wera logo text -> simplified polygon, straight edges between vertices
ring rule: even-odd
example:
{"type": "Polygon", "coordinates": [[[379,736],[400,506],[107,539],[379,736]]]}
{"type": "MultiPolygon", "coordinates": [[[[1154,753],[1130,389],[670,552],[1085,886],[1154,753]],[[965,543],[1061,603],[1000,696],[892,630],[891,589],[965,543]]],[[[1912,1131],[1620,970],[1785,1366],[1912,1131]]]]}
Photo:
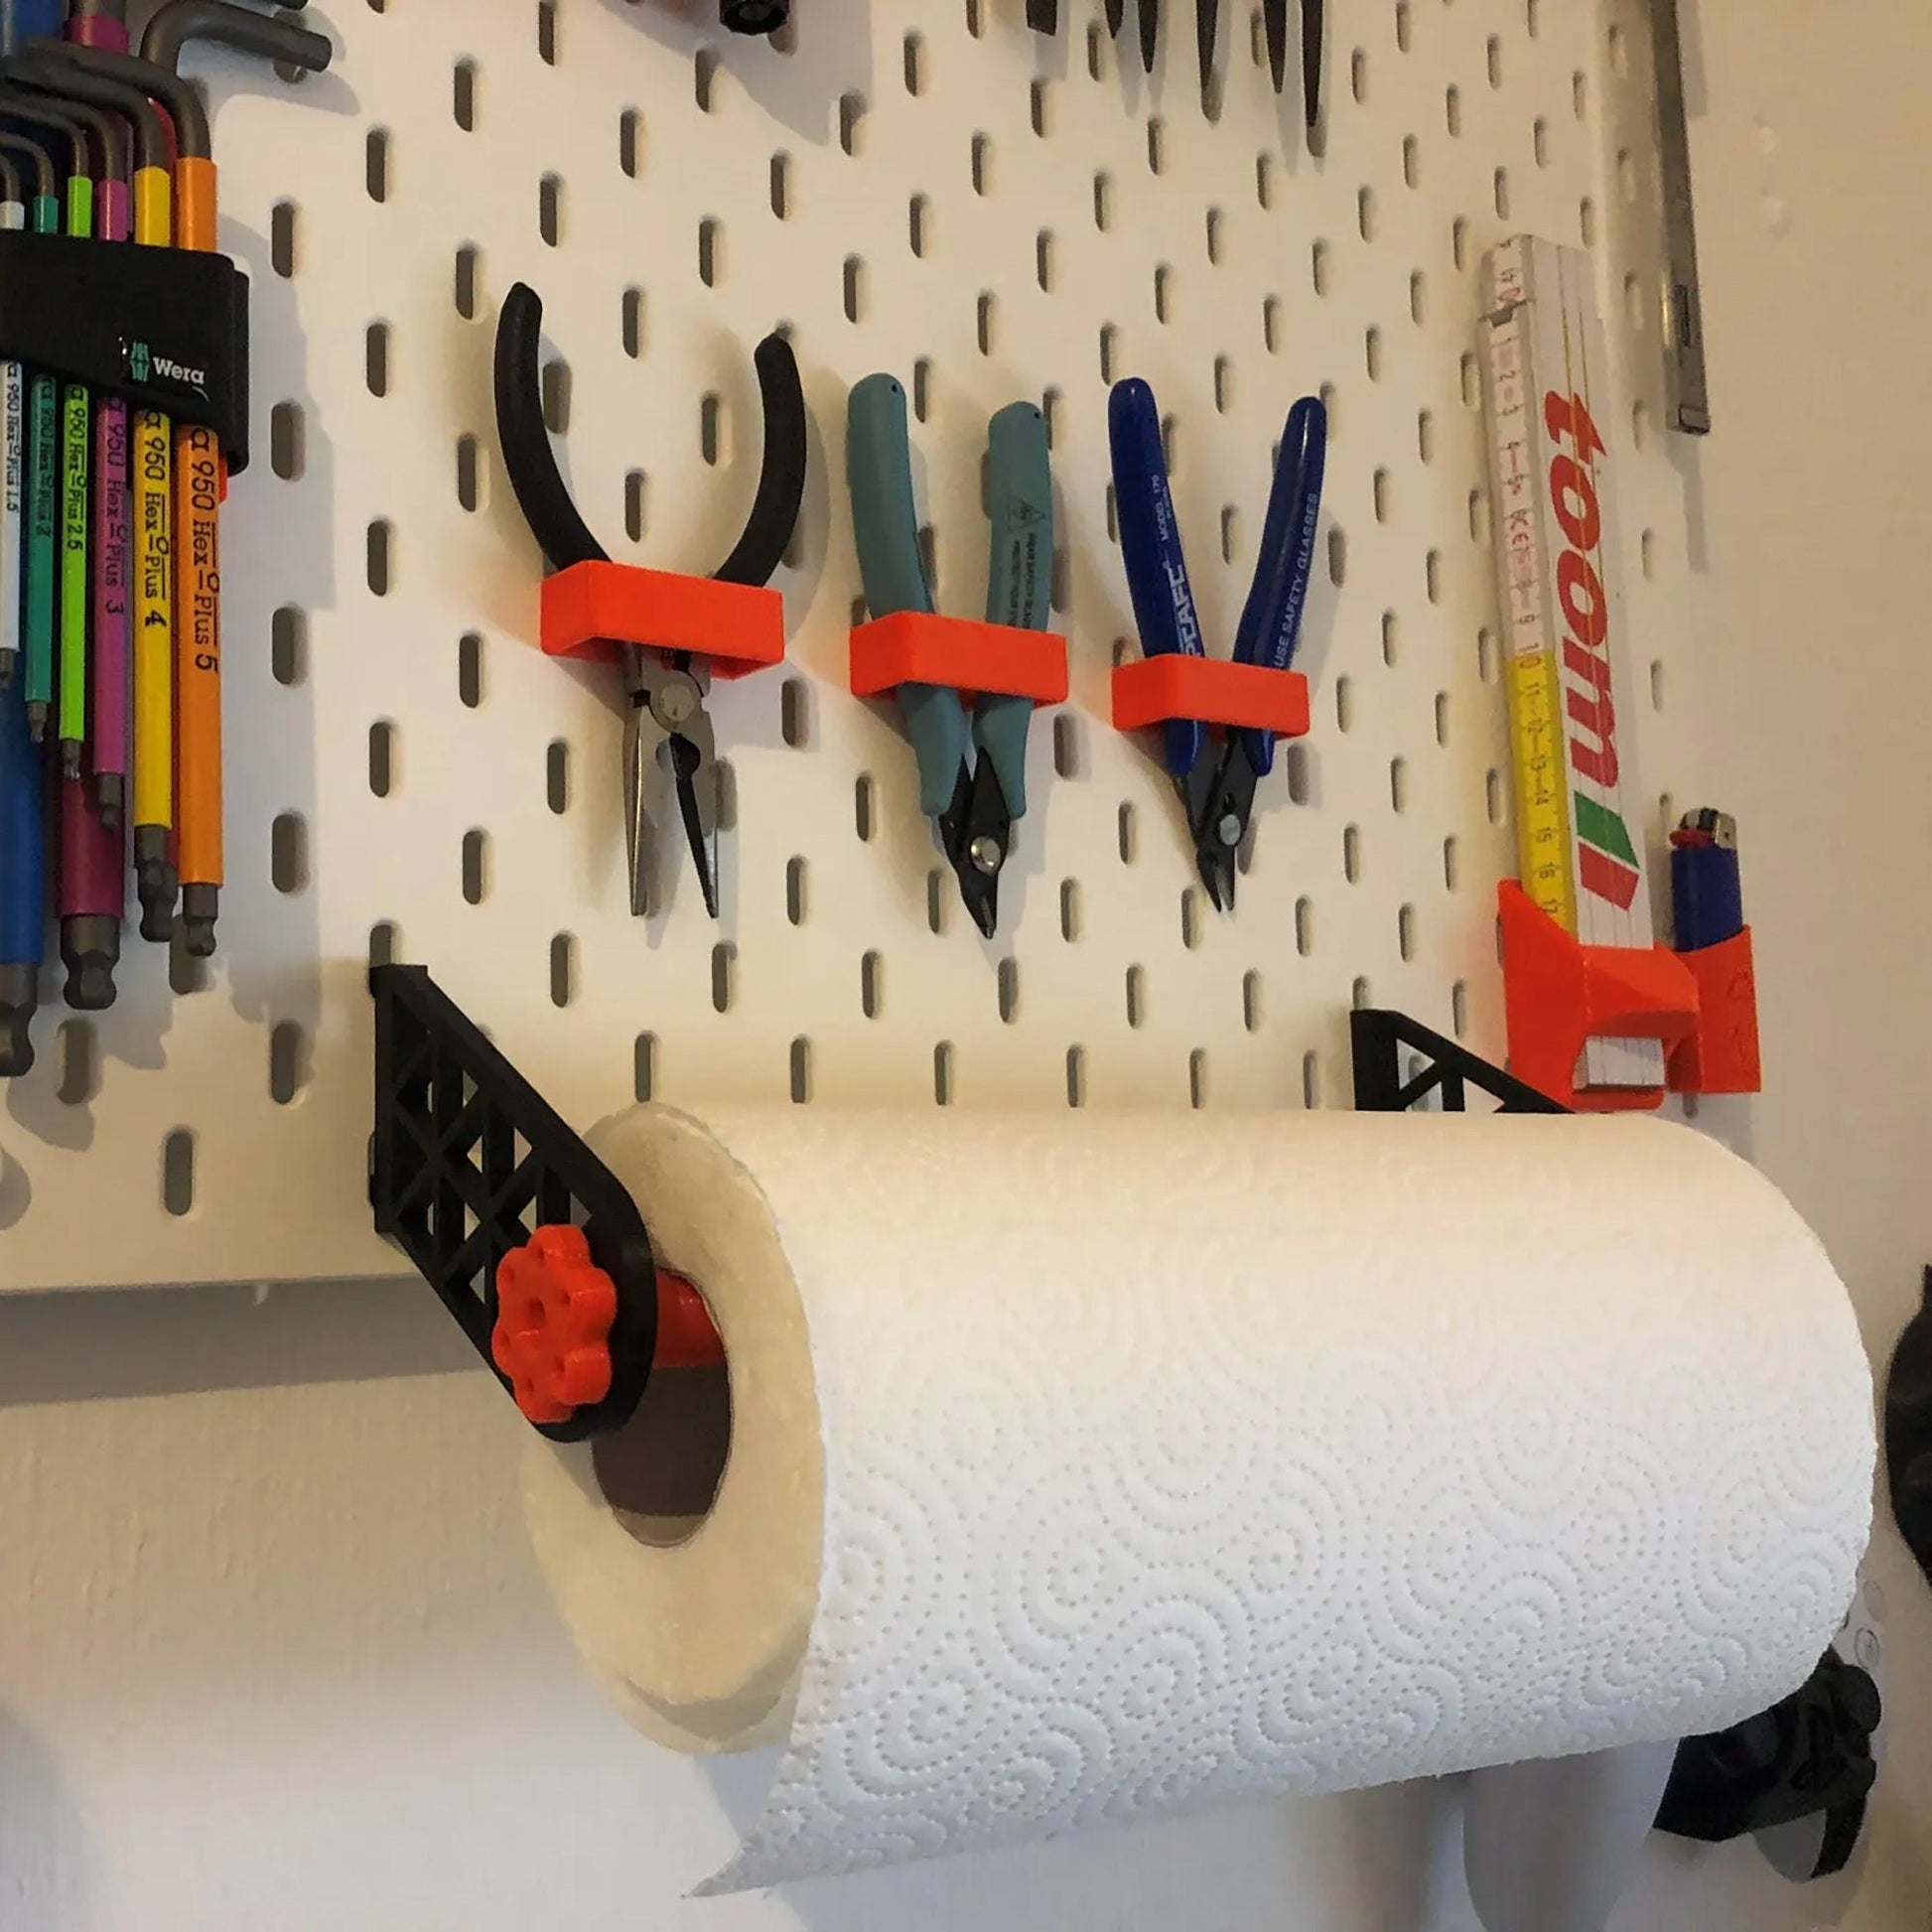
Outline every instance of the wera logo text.
{"type": "Polygon", "coordinates": [[[207,393],[207,370],[155,351],[147,342],[136,340],[124,346],[124,365],[128,379],[139,384],[167,383],[205,397],[207,393]]]}
{"type": "Polygon", "coordinates": [[[1602,580],[1592,560],[1600,555],[1601,507],[1593,479],[1592,460],[1607,453],[1583,399],[1552,390],[1544,398],[1545,427],[1559,451],[1549,472],[1549,495],[1556,520],[1567,542],[1556,564],[1557,597],[1566,629],[1561,653],[1580,886],[1627,911],[1639,883],[1635,848],[1619,811],[1619,772],[1609,654],[1609,607],[1602,580]]]}

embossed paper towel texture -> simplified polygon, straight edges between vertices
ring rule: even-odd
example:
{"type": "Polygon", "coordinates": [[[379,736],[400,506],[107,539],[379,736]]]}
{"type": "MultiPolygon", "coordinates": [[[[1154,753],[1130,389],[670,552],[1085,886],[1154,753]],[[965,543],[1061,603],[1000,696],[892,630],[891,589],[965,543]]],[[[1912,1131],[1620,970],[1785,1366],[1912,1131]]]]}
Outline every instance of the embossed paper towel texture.
{"type": "MultiPolygon", "coordinates": [[[[743,1169],[714,1209],[773,1216],[794,1281],[738,1285],[803,1300],[826,1457],[822,1580],[789,1743],[743,1853],[705,1888],[725,1890],[1285,1794],[1312,1793],[1720,1727],[1772,1703],[1804,1678],[1848,1602],[1867,1526],[1872,1451],[1869,1377],[1845,1294],[1809,1230],[1758,1174],[1701,1137],[1650,1122],[1400,1117],[849,1117],[818,1110],[709,1118],[743,1169]]],[[[655,1133],[647,1111],[601,1133],[614,1168],[655,1133]]]]}

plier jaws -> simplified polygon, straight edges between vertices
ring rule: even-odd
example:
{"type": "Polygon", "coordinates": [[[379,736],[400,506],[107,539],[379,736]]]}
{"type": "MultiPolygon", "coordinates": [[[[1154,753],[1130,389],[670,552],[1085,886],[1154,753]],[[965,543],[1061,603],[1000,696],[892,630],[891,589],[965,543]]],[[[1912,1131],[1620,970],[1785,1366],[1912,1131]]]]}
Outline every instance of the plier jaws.
{"type": "Polygon", "coordinates": [[[1011,851],[1014,816],[992,757],[982,755],[971,768],[961,764],[951,803],[938,821],[941,843],[957,877],[962,900],[983,936],[991,940],[997,930],[1000,876],[1011,851]]]}
{"type": "Polygon", "coordinates": [[[1239,853],[1249,833],[1260,775],[1242,736],[1236,734],[1220,745],[1210,744],[1177,787],[1195,847],[1197,870],[1215,909],[1230,912],[1234,909],[1239,853]]]}
{"type": "Polygon", "coordinates": [[[705,701],[710,672],[684,652],[664,654],[627,644],[622,651],[627,708],[624,741],[626,858],[630,912],[644,917],[653,904],[648,856],[659,844],[654,821],[662,815],[663,778],[670,779],[708,914],[718,916],[717,827],[719,782],[714,725],[705,701]]]}

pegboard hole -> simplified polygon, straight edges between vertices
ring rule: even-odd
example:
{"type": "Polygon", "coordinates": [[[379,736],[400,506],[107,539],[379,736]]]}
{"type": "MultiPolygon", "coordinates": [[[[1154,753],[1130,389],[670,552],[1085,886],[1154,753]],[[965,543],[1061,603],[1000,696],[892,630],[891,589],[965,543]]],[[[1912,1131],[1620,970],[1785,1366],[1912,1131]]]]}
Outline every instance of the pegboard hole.
{"type": "Polygon", "coordinates": [[[482,903],[488,894],[489,882],[489,835],[483,828],[473,828],[465,833],[461,846],[461,890],[465,901],[474,906],[482,903]]]}
{"type": "Polygon", "coordinates": [[[1113,185],[1112,177],[1104,171],[1095,175],[1093,189],[1093,207],[1095,226],[1101,232],[1107,232],[1112,224],[1113,185]]]}
{"type": "Polygon", "coordinates": [[[1456,216],[1451,225],[1451,254],[1454,267],[1460,272],[1467,268],[1468,223],[1466,217],[1456,216]]]}
{"type": "Polygon", "coordinates": [[[870,773],[861,773],[855,781],[855,830],[860,842],[870,842],[874,832],[874,781],[870,773]]]}
{"type": "Polygon", "coordinates": [[[908,235],[910,251],[915,258],[923,258],[926,252],[929,199],[921,194],[914,194],[908,204],[908,235]]]}
{"type": "Polygon", "coordinates": [[[1651,701],[1654,711],[1661,714],[1665,707],[1665,668],[1661,659],[1652,659],[1649,668],[1649,684],[1651,701]]]}
{"type": "Polygon", "coordinates": [[[1171,319],[1171,302],[1173,275],[1172,268],[1164,264],[1156,267],[1154,278],[1154,308],[1157,322],[1165,326],[1171,319]]]}
{"type": "Polygon", "coordinates": [[[272,1028],[269,1038],[269,1063],[268,1084],[271,1101],[278,1106],[287,1106],[294,1102],[307,1084],[309,1073],[308,1041],[303,1028],[295,1021],[282,1021],[272,1028]]]}
{"type": "Polygon", "coordinates": [[[1366,1010],[1372,1003],[1372,998],[1370,982],[1365,976],[1357,976],[1352,983],[1351,992],[1351,1007],[1356,1011],[1366,1010]]]}
{"type": "Polygon", "coordinates": [[[367,587],[377,597],[388,596],[393,584],[392,554],[393,525],[385,518],[377,518],[367,526],[365,546],[367,587]]]}
{"type": "Polygon", "coordinates": [[[579,979],[578,946],[575,936],[567,931],[553,935],[549,949],[549,991],[552,1004],[559,1009],[565,1009],[573,1004],[577,996],[579,979]]]}
{"type": "Polygon", "coordinates": [[[992,148],[990,138],[983,133],[976,133],[970,145],[969,156],[971,184],[976,195],[983,197],[991,192],[992,148]]]}
{"type": "Polygon", "coordinates": [[[475,244],[464,244],[456,251],[454,275],[454,301],[459,317],[472,322],[478,318],[480,295],[480,250],[475,244]]]}
{"type": "Polygon", "coordinates": [[[1303,1103],[1306,1109],[1314,1110],[1321,1106],[1319,1055],[1311,1048],[1303,1055],[1302,1072],[1303,1103]]]}
{"type": "Polygon", "coordinates": [[[1395,12],[1395,37],[1398,50],[1405,54],[1410,51],[1412,26],[1410,0],[1397,0],[1395,12]]]}
{"type": "Polygon", "coordinates": [[[370,322],[365,331],[365,384],[371,397],[382,398],[388,394],[390,383],[391,328],[386,322],[370,322]]]}
{"type": "Polygon", "coordinates": [[[1133,864],[1137,856],[1137,814],[1133,801],[1122,801],[1118,808],[1117,823],[1117,841],[1120,860],[1124,864],[1133,864]]]}
{"type": "Polygon", "coordinates": [[[378,798],[387,798],[394,787],[396,775],[396,727],[392,721],[378,720],[371,724],[368,735],[368,782],[371,793],[378,798]]]}
{"type": "Polygon", "coordinates": [[[1358,192],[1358,230],[1363,241],[1372,243],[1376,238],[1378,226],[1378,213],[1377,201],[1372,187],[1365,185],[1358,192]]]}
{"type": "Polygon", "coordinates": [[[1204,235],[1206,256],[1210,266],[1219,266],[1222,261],[1225,220],[1223,212],[1218,207],[1210,207],[1205,213],[1204,235]]]}
{"type": "Polygon", "coordinates": [[[1205,1108],[1208,1098],[1208,1057],[1206,1049],[1197,1047],[1190,1052],[1188,1070],[1190,1106],[1196,1110],[1205,1108]]]}
{"type": "Polygon", "coordinates": [[[1200,915],[1200,895],[1195,888],[1187,887],[1180,894],[1180,917],[1182,944],[1188,951],[1198,948],[1202,934],[1202,923],[1200,915]]]}
{"type": "Polygon", "coordinates": [[[76,1017],[63,1022],[58,1031],[56,1045],[56,1095],[62,1104],[75,1107],[89,1104],[99,1091],[99,1064],[98,1037],[91,1021],[76,1017]]]}
{"type": "Polygon", "coordinates": [[[271,825],[270,852],[271,881],[277,891],[286,895],[300,892],[308,886],[310,876],[308,830],[306,819],[300,813],[290,810],[277,815],[271,825]]]}
{"type": "Polygon", "coordinates": [[[1114,381],[1117,362],[1118,330],[1110,323],[1102,326],[1099,337],[1099,355],[1101,380],[1110,386],[1114,381]]]}
{"type": "Polygon", "coordinates": [[[1418,452],[1421,462],[1427,466],[1435,460],[1435,425],[1433,412],[1427,409],[1418,412],[1418,452]]]}
{"type": "Polygon", "coordinates": [[[1503,822],[1505,806],[1505,795],[1500,769],[1491,766],[1485,773],[1485,807],[1487,818],[1492,825],[1499,825],[1503,822]]]}
{"type": "Polygon", "coordinates": [[[1585,197],[1579,203],[1579,228],[1581,242],[1587,248],[1593,248],[1596,240],[1595,207],[1592,198],[1585,197]]]}
{"type": "Polygon", "coordinates": [[[1412,272],[1410,279],[1410,310],[1412,322],[1415,326],[1422,327],[1427,320],[1427,282],[1423,271],[1419,269],[1412,272]]]}
{"type": "Polygon", "coordinates": [[[907,32],[903,41],[903,83],[907,94],[916,98],[924,91],[926,78],[925,43],[923,37],[916,32],[907,32]]]}
{"type": "Polygon", "coordinates": [[[562,437],[570,428],[573,387],[572,373],[569,364],[560,357],[553,357],[542,365],[540,373],[540,408],[546,427],[552,435],[562,437]]]}
{"type": "Polygon", "coordinates": [[[1295,909],[1295,927],[1297,951],[1301,957],[1307,958],[1312,955],[1314,948],[1314,909],[1312,900],[1304,895],[1297,899],[1295,909]]]}
{"type": "Polygon", "coordinates": [[[1465,1035],[1467,1023],[1467,990],[1464,982],[1458,979],[1451,986],[1451,1026],[1454,1036],[1459,1039],[1465,1035]]]}
{"type": "Polygon", "coordinates": [[[1655,563],[1655,537],[1653,529],[1645,528],[1640,532],[1640,567],[1643,577],[1648,580],[1654,577],[1655,563]]]}
{"type": "Polygon", "coordinates": [[[630,470],[625,475],[623,519],[627,539],[634,544],[643,542],[647,521],[647,496],[648,481],[646,473],[640,470],[630,470]]]}
{"type": "Polygon", "coordinates": [[[1394,610],[1385,610],[1381,619],[1381,642],[1383,662],[1391,668],[1396,667],[1400,652],[1400,619],[1394,610]]]}
{"type": "Polygon", "coordinates": [[[1125,1001],[1127,1022],[1130,1029],[1139,1029],[1144,1023],[1146,1016],[1146,974],[1143,966],[1136,964],[1128,966],[1125,977],[1125,1001]]]}
{"type": "Polygon", "coordinates": [[[700,221],[698,236],[698,270],[701,283],[708,288],[716,288],[721,277],[721,264],[722,226],[717,217],[707,216],[700,221]]]}
{"type": "Polygon", "coordinates": [[[295,275],[298,265],[298,207],[293,201],[283,200],[275,204],[271,211],[270,230],[270,257],[272,270],[279,277],[287,279],[295,275]]]}
{"type": "Polygon", "coordinates": [[[700,48],[694,57],[693,71],[694,101],[700,112],[711,113],[717,104],[717,79],[721,66],[721,57],[712,48],[700,48]]]}
{"type": "Polygon", "coordinates": [[[1533,152],[1536,163],[1539,167],[1547,167],[1549,163],[1549,134],[1547,121],[1539,116],[1533,124],[1533,152]]]}
{"type": "Polygon", "coordinates": [[[1147,155],[1150,172],[1158,177],[1164,173],[1166,162],[1166,132],[1165,121],[1159,116],[1150,117],[1147,129],[1147,155]]]}
{"type": "Polygon", "coordinates": [[[1224,563],[1230,565],[1234,563],[1239,547],[1239,514],[1237,506],[1230,504],[1223,506],[1219,519],[1221,556],[1224,563]]]}
{"type": "Polygon", "coordinates": [[[453,114],[459,130],[474,133],[477,123],[477,94],[478,67],[476,61],[466,58],[456,62],[453,71],[453,114]]]}
{"type": "Polygon", "coordinates": [[[1328,531],[1326,547],[1327,555],[1327,571],[1331,584],[1338,588],[1345,582],[1347,564],[1347,543],[1345,531],[1338,524],[1328,531]]]}
{"type": "Polygon", "coordinates": [[[541,239],[546,245],[554,248],[560,245],[562,236],[564,184],[561,177],[553,173],[545,173],[539,183],[538,232],[541,239]]]}
{"type": "Polygon", "coordinates": [[[558,64],[557,0],[538,0],[537,15],[537,39],[539,59],[547,66],[554,67],[558,64]]]}
{"type": "Polygon", "coordinates": [[[1311,801],[1313,785],[1313,763],[1311,752],[1305,742],[1293,741],[1285,748],[1284,762],[1290,801],[1299,805],[1306,805],[1311,801]]]}
{"type": "Polygon", "coordinates": [[[297,481],[304,473],[306,457],[306,417],[300,403],[290,400],[275,404],[270,414],[270,458],[272,472],[283,481],[297,481]]]}
{"type": "Polygon", "coordinates": [[[483,640],[480,633],[472,631],[463,634],[459,640],[458,685],[460,701],[466,708],[475,709],[482,705],[483,694],[483,640]]]}
{"type": "Polygon", "coordinates": [[[640,171],[641,123],[639,112],[633,108],[624,110],[619,118],[619,159],[621,171],[626,179],[635,179],[640,171]]]}
{"type": "Polygon", "coordinates": [[[1354,717],[1354,688],[1352,679],[1343,674],[1335,679],[1334,696],[1337,730],[1346,735],[1352,728],[1354,717]]]}
{"type": "Polygon", "coordinates": [[[942,1040],[935,1045],[933,1059],[933,1079],[935,1103],[940,1106],[952,1105],[955,1089],[955,1050],[951,1042],[942,1040]]]}
{"type": "Polygon", "coordinates": [[[736,987],[737,947],[730,942],[722,941],[713,945],[711,956],[711,993],[714,1010],[722,1015],[729,1012],[734,1004],[736,987]]]}
{"type": "Polygon", "coordinates": [[[1000,961],[997,972],[997,998],[999,1017],[1004,1024],[1011,1025],[1017,1024],[1021,1013],[1020,972],[1017,960],[1010,955],[1000,961]]]}
{"type": "Polygon", "coordinates": [[[867,111],[865,97],[854,90],[842,96],[839,103],[839,135],[842,152],[849,157],[857,156],[859,148],[860,133],[867,111]]]}
{"type": "Polygon", "coordinates": [[[723,402],[721,396],[714,391],[703,395],[700,404],[700,454],[707,466],[716,467],[725,459],[723,402]]]}
{"type": "Polygon", "coordinates": [[[1059,891],[1059,921],[1062,940],[1068,943],[1078,942],[1082,928],[1082,910],[1080,887],[1077,880],[1070,878],[1062,880],[1059,891]]]}
{"type": "Polygon", "coordinates": [[[861,320],[864,312],[864,283],[865,265],[861,257],[854,255],[845,258],[843,272],[843,306],[847,322],[857,325],[861,320]]]}
{"type": "Polygon", "coordinates": [[[810,687],[802,677],[785,678],[780,687],[780,728],[783,745],[793,749],[802,749],[809,746],[811,735],[810,687]]]}
{"type": "Polygon", "coordinates": [[[464,511],[474,513],[482,506],[483,496],[482,468],[483,459],[480,441],[474,434],[467,433],[459,437],[456,450],[457,493],[459,504],[464,511]]]}
{"type": "Polygon", "coordinates": [[[1425,554],[1425,586],[1428,603],[1435,606],[1441,602],[1442,589],[1441,578],[1441,552],[1432,548],[1425,554]]]}
{"type": "Polygon", "coordinates": [[[1389,502],[1391,483],[1390,473],[1385,467],[1377,467],[1372,479],[1372,501],[1374,518],[1377,523],[1387,523],[1390,512],[1389,502]]]}
{"type": "Polygon", "coordinates": [[[568,811],[571,801],[571,750],[567,739],[554,739],[546,747],[545,767],[545,793],[547,805],[552,814],[561,816],[568,811]]]}
{"type": "Polygon", "coordinates": [[[658,1038],[654,1034],[646,1032],[637,1035],[633,1043],[633,1097],[641,1105],[653,1100],[657,1085],[658,1038]]]}
{"type": "Polygon", "coordinates": [[[188,1216],[195,1206],[197,1142],[193,1130],[178,1127],[164,1138],[161,1153],[161,1201],[165,1212],[176,1219],[188,1216]]]}
{"type": "Polygon", "coordinates": [[[1406,760],[1399,756],[1390,760],[1390,786],[1392,810],[1400,815],[1406,811],[1408,802],[1408,776],[1406,760]]]}
{"type": "Polygon", "coordinates": [[[1344,878],[1351,885],[1360,883],[1362,871],[1361,836],[1358,826],[1350,824],[1344,827],[1342,841],[1344,878]]]}
{"type": "Polygon", "coordinates": [[[1371,325],[1364,333],[1364,361],[1366,373],[1371,380],[1380,380],[1382,372],[1382,337],[1379,327],[1371,325]]]}
{"type": "Polygon", "coordinates": [[[928,870],[926,878],[926,914],[929,931],[935,936],[942,936],[948,928],[948,907],[949,896],[946,890],[949,876],[944,870],[935,867],[928,870]]]}
{"type": "Polygon", "coordinates": [[[1055,774],[1062,779],[1076,780],[1085,776],[1082,739],[1078,719],[1061,711],[1055,715],[1053,726],[1053,755],[1055,774]]]}
{"type": "Polygon", "coordinates": [[[1358,46],[1353,52],[1350,61],[1350,87],[1353,98],[1359,104],[1366,103],[1368,96],[1368,64],[1366,51],[1358,46]]]}
{"type": "Polygon", "coordinates": [[[808,863],[803,856],[794,856],[787,861],[785,876],[786,912],[788,922],[794,927],[801,926],[805,921],[808,909],[808,863]]]}
{"type": "Polygon", "coordinates": [[[1256,166],[1256,197],[1258,205],[1264,211],[1272,209],[1275,197],[1274,173],[1275,167],[1273,156],[1264,152],[1257,155],[1256,166]]]}
{"type": "Polygon", "coordinates": [[[1251,969],[1244,974],[1242,988],[1243,1019],[1246,1031],[1251,1034],[1259,1033],[1263,1024],[1263,979],[1259,971],[1251,969]]]}
{"type": "Polygon", "coordinates": [[[1420,188],[1420,145],[1417,137],[1412,133],[1404,138],[1402,153],[1403,174],[1406,187],[1413,191],[1420,188]]]}
{"type": "Polygon", "coordinates": [[[306,678],[308,649],[308,614],[299,607],[286,605],[278,608],[272,615],[270,628],[272,674],[276,682],[285,687],[297,686],[306,678]]]}
{"type": "Polygon", "coordinates": [[[1086,1100],[1086,1061],[1084,1049],[1078,1045],[1068,1047],[1066,1058],[1066,1088],[1067,1104],[1072,1108],[1084,1107],[1086,1100]]]}
{"type": "Polygon", "coordinates": [[[1403,903],[1398,910],[1398,945],[1401,958],[1406,962],[1413,962],[1416,951],[1416,912],[1413,904],[1403,903]]]}
{"type": "Polygon", "coordinates": [[[1511,198],[1508,172],[1505,167],[1498,166],[1494,171],[1492,194],[1494,209],[1499,220],[1508,221],[1511,211],[1511,198]]]}
{"type": "Polygon", "coordinates": [[[1588,80],[1585,69],[1579,69],[1574,72],[1572,86],[1574,116],[1580,121],[1587,120],[1588,112],[1588,80]]]}
{"type": "Polygon", "coordinates": [[[864,1016],[870,1020],[878,1020],[883,1010],[884,974],[884,959],[880,952],[873,950],[861,955],[861,1005],[864,1016]]]}
{"type": "Polygon", "coordinates": [[[368,938],[367,959],[371,968],[395,964],[399,951],[399,928],[394,921],[379,921],[371,926],[368,938]]]}
{"type": "Polygon", "coordinates": [[[1459,850],[1457,840],[1452,834],[1445,838],[1443,848],[1443,871],[1446,890],[1453,894],[1459,887],[1459,850]]]}
{"type": "Polygon", "coordinates": [[[388,200],[390,188],[391,139],[387,128],[375,127],[368,131],[365,141],[365,187],[368,199],[379,206],[388,200]]]}
{"type": "Polygon", "coordinates": [[[1451,138],[1459,138],[1462,131],[1461,99],[1459,88],[1451,82],[1446,89],[1445,100],[1445,116],[1447,131],[1451,138]]]}
{"type": "Polygon", "coordinates": [[[929,356],[915,359],[913,370],[912,403],[915,420],[923,425],[928,419],[931,405],[933,364],[929,356]]]}
{"type": "Polygon", "coordinates": [[[1051,94],[1047,81],[1036,77],[1031,84],[1030,104],[1032,129],[1036,137],[1046,138],[1051,131],[1050,122],[1051,94]]]}
{"type": "Polygon", "coordinates": [[[791,1041],[788,1054],[790,1099],[795,1104],[808,1104],[812,1097],[812,1047],[809,1038],[800,1035],[791,1041]]]}
{"type": "Polygon", "coordinates": [[[977,341],[979,351],[984,357],[993,352],[997,306],[995,294],[988,291],[980,294],[977,307],[977,341]]]}

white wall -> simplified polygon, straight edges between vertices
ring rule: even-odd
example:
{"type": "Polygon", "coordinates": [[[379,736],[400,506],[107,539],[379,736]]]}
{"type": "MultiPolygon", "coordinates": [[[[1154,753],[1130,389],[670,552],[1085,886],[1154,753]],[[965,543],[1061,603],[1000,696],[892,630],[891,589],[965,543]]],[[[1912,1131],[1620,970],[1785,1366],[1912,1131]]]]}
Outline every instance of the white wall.
{"type": "MultiPolygon", "coordinates": [[[[660,1755],[631,1736],[580,1680],[532,1572],[512,1499],[514,1423],[421,1290],[305,1290],[0,1303],[0,1927],[515,1932],[574,1920],[651,1928],[1100,1932],[1299,1926],[1326,1932],[1470,1932],[1454,1878],[1453,1792],[1390,1792],[720,1903],[675,1902],[726,1851],[739,1785],[660,1755]]],[[[1888,1350],[1932,1248],[1932,1054],[1924,992],[1932,942],[1922,720],[1932,716],[1932,546],[1925,476],[1932,396],[1921,355],[1932,292],[1921,90],[1932,68],[1932,11],[1897,0],[1824,12],[1799,0],[1761,0],[1687,20],[1718,434],[1685,455],[1703,506],[1709,668],[1671,701],[1709,720],[1721,796],[1743,820],[1771,1088],[1749,1119],[1757,1158],[1817,1226],[1854,1289],[1873,1350],[1888,1350]]],[[[1932,1915],[1932,1597],[1884,1531],[1873,1560],[1890,1598],[1890,1755],[1859,1883],[1793,1893],[1745,1847],[1711,1854],[1657,1843],[1617,1932],[1792,1932],[1841,1919],[1873,1932],[1925,1932],[1932,1915]]]]}

